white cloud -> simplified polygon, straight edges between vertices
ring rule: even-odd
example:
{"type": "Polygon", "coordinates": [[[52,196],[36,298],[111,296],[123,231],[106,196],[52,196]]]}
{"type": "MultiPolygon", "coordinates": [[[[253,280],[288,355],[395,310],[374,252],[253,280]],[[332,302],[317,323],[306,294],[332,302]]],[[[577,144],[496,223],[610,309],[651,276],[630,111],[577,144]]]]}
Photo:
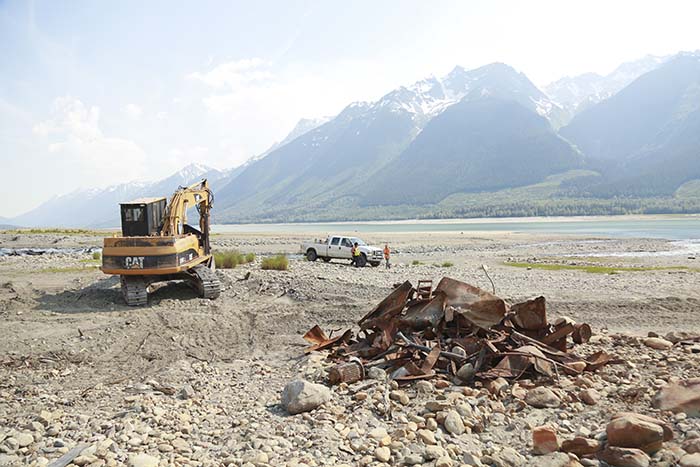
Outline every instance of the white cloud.
{"type": "Polygon", "coordinates": [[[135,120],[140,118],[143,112],[142,108],[136,104],[130,103],[125,106],[123,110],[127,116],[135,120]]]}
{"type": "Polygon", "coordinates": [[[51,118],[33,126],[33,132],[41,138],[49,153],[55,158],[60,158],[67,170],[74,171],[71,175],[78,175],[94,186],[117,183],[141,177],[145,174],[146,153],[131,140],[104,135],[99,125],[100,111],[97,106],[88,107],[78,99],[71,97],[61,97],[54,100],[51,118]]]}
{"type": "Polygon", "coordinates": [[[268,63],[258,58],[252,58],[228,62],[220,64],[207,72],[195,72],[188,75],[186,78],[199,81],[211,87],[235,89],[252,83],[264,81],[271,79],[274,75],[265,68],[269,67],[268,63]]]}

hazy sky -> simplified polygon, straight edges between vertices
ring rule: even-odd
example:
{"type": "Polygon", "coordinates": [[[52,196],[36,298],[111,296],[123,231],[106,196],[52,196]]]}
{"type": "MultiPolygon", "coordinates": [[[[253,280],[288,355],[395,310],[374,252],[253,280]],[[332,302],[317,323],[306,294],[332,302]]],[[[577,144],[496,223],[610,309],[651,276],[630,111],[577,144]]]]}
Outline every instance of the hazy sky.
{"type": "Polygon", "coordinates": [[[335,114],[353,100],[373,100],[396,87],[433,74],[442,76],[457,64],[470,68],[500,60],[525,73],[537,84],[588,71],[607,73],[620,63],[650,54],[663,55],[700,48],[700,1],[572,1],[328,1],[96,1],[0,1],[0,165],[3,175],[0,190],[0,216],[14,216],[53,196],[88,187],[100,187],[132,180],[161,178],[194,161],[220,168],[234,167],[284,137],[300,118],[335,114]]]}

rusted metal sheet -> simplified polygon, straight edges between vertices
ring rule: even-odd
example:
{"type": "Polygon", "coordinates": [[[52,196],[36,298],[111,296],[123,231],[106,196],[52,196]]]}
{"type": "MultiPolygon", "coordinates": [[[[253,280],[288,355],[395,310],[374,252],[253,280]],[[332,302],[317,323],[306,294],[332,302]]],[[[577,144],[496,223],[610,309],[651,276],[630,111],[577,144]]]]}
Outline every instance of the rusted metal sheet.
{"type": "Polygon", "coordinates": [[[603,351],[599,351],[586,358],[586,371],[594,371],[607,364],[613,360],[612,356],[603,351]]]}
{"type": "Polygon", "coordinates": [[[419,302],[407,309],[406,313],[400,318],[401,328],[408,328],[414,330],[421,330],[430,326],[435,327],[439,321],[443,319],[445,314],[446,298],[445,293],[437,293],[429,302],[419,302]]]}
{"type": "MultiPolygon", "coordinates": [[[[335,337],[319,342],[312,346],[305,349],[305,353],[308,353],[329,348],[342,342],[347,342],[351,338],[352,334],[352,330],[346,330],[344,333],[335,337]]],[[[315,334],[313,338],[317,337],[315,334]]]]}
{"type": "Polygon", "coordinates": [[[545,328],[548,324],[546,314],[546,299],[542,296],[511,306],[512,319],[513,323],[522,329],[536,331],[545,328]]]}
{"type": "Polygon", "coordinates": [[[329,339],[328,338],[323,330],[317,325],[316,325],[305,333],[303,337],[304,339],[313,344],[319,344],[329,339]]]}
{"type": "Polygon", "coordinates": [[[481,328],[486,329],[499,323],[504,317],[508,309],[506,303],[500,298],[490,293],[472,285],[450,278],[444,277],[436,287],[435,292],[442,292],[447,296],[446,305],[460,309],[457,313],[475,325],[481,328]]]}
{"type": "Polygon", "coordinates": [[[368,329],[379,322],[390,320],[401,313],[413,291],[413,287],[409,281],[405,281],[383,300],[371,311],[361,319],[358,323],[361,329],[368,329]]]}

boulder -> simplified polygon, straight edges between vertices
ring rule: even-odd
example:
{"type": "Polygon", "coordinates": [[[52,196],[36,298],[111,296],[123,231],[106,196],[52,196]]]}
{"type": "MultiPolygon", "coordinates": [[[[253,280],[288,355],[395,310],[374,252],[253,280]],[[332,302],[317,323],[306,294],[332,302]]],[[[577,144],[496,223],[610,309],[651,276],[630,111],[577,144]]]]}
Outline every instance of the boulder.
{"type": "Polygon", "coordinates": [[[391,452],[389,448],[387,447],[377,447],[374,452],[375,458],[381,462],[389,462],[389,461],[391,457],[391,452]]]}
{"type": "Polygon", "coordinates": [[[654,337],[650,337],[643,340],[644,344],[645,345],[650,348],[658,350],[667,350],[673,348],[673,343],[662,338],[654,337]]]}
{"type": "Polygon", "coordinates": [[[282,395],[281,402],[284,408],[292,415],[310,411],[331,400],[332,396],[331,391],[325,386],[313,383],[303,380],[296,380],[287,384],[284,389],[282,395]]]}
{"type": "Polygon", "coordinates": [[[650,459],[648,455],[639,449],[629,448],[625,448],[610,446],[608,446],[598,454],[599,459],[615,467],[649,467],[650,459]]]}
{"type": "Polygon", "coordinates": [[[565,453],[559,452],[556,452],[537,457],[525,464],[531,467],[582,467],[582,464],[575,459],[570,457],[565,453]]]}
{"type": "Polygon", "coordinates": [[[669,410],[675,412],[682,412],[692,417],[700,417],[700,378],[691,378],[693,379],[682,380],[670,384],[660,390],[655,396],[652,403],[653,407],[663,410],[669,410]]]}
{"type": "Polygon", "coordinates": [[[446,431],[456,436],[462,435],[465,431],[465,427],[461,417],[456,410],[450,410],[444,420],[443,425],[446,431]]]}
{"type": "Polygon", "coordinates": [[[522,466],[525,462],[527,460],[514,449],[510,447],[506,447],[491,455],[492,460],[494,465],[498,467],[517,467],[522,466]]]}
{"type": "Polygon", "coordinates": [[[541,386],[530,389],[525,397],[525,402],[529,405],[536,408],[554,408],[559,407],[561,403],[560,399],[551,389],[541,386]]]}
{"type": "Polygon", "coordinates": [[[579,395],[579,397],[585,404],[590,405],[596,405],[600,399],[600,394],[595,389],[589,388],[591,389],[586,389],[582,391],[579,395]]]}
{"type": "Polygon", "coordinates": [[[664,435],[662,427],[657,424],[646,421],[634,416],[623,416],[608,423],[606,430],[609,446],[628,448],[637,448],[642,450],[647,453],[655,452],[661,448],[664,440],[664,435]]]}
{"type": "Polygon", "coordinates": [[[561,450],[568,453],[572,453],[580,457],[593,454],[599,451],[601,446],[599,441],[582,437],[576,437],[571,440],[564,440],[561,445],[561,450]]]}
{"type": "Polygon", "coordinates": [[[129,467],[158,467],[159,463],[159,458],[145,454],[136,454],[129,457],[128,464],[129,467]]]}
{"type": "Polygon", "coordinates": [[[15,436],[15,440],[16,439],[19,446],[20,447],[26,447],[34,443],[34,438],[32,434],[31,433],[23,432],[25,433],[20,433],[15,436]]]}
{"type": "Polygon", "coordinates": [[[612,420],[623,417],[633,417],[646,422],[653,423],[659,425],[662,429],[664,433],[664,441],[669,441],[674,438],[673,429],[671,425],[658,419],[653,417],[632,412],[618,412],[611,417],[611,421],[612,420]]]}
{"type": "Polygon", "coordinates": [[[490,393],[494,395],[498,395],[505,391],[508,388],[509,384],[505,378],[500,377],[490,381],[486,384],[486,388],[490,393]]]}
{"type": "Polygon", "coordinates": [[[686,452],[690,454],[696,453],[700,453],[700,438],[693,438],[685,441],[682,445],[682,449],[686,452]]]}
{"type": "Polygon", "coordinates": [[[560,447],[556,432],[551,426],[539,426],[534,428],[532,432],[533,452],[534,454],[541,455],[548,454],[559,450],[560,447]]]}
{"type": "Polygon", "coordinates": [[[467,382],[471,380],[475,376],[475,371],[474,367],[471,363],[467,363],[462,366],[458,369],[456,376],[461,380],[467,382]]]}
{"type": "Polygon", "coordinates": [[[695,453],[693,454],[687,454],[683,456],[680,460],[680,467],[700,467],[700,453],[695,453]]]}

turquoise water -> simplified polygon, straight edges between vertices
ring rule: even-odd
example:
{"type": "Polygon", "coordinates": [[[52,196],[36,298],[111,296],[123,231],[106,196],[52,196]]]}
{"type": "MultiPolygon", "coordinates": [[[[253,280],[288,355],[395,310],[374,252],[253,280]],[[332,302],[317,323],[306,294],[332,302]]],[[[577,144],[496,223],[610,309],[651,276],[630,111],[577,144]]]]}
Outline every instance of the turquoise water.
{"type": "Polygon", "coordinates": [[[535,218],[521,219],[484,219],[388,222],[330,223],[258,224],[224,224],[211,226],[214,233],[238,233],[250,232],[273,233],[302,232],[328,233],[337,232],[341,233],[420,232],[484,232],[489,231],[564,234],[607,237],[661,238],[673,240],[683,240],[700,239],[700,215],[690,216],[662,216],[648,217],[640,216],[630,217],[624,216],[600,218],[564,218],[542,219],[535,218]]]}

